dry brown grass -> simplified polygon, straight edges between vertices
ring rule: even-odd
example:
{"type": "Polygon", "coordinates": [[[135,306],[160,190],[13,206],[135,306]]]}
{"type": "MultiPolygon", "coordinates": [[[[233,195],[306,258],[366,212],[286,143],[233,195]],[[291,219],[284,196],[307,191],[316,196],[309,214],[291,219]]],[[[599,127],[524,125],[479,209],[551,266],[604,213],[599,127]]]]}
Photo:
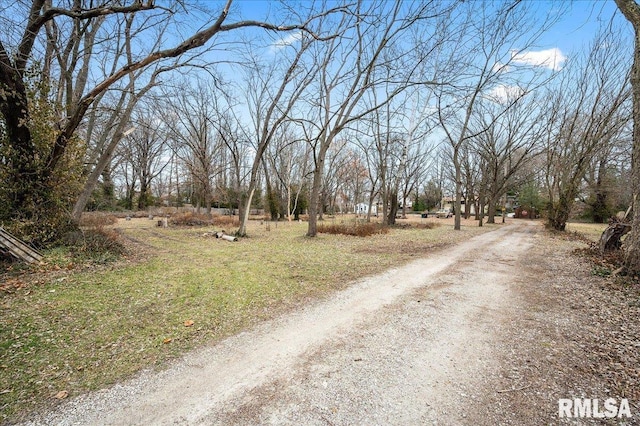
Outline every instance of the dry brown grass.
{"type": "Polygon", "coordinates": [[[592,241],[599,241],[600,237],[608,225],[606,224],[585,223],[577,222],[569,222],[566,226],[566,232],[577,233],[592,241]]]}
{"type": "Polygon", "coordinates": [[[318,225],[317,230],[320,233],[335,234],[355,236],[364,237],[368,237],[377,234],[385,234],[389,232],[389,227],[376,223],[360,223],[356,221],[355,222],[335,224],[337,223],[323,223],[318,225]]]}
{"type": "Polygon", "coordinates": [[[118,219],[114,214],[105,213],[101,212],[88,212],[83,214],[80,220],[80,226],[90,228],[98,228],[106,226],[113,225],[117,223],[118,219]]]}
{"type": "Polygon", "coordinates": [[[169,224],[176,226],[187,226],[191,227],[196,226],[204,226],[213,225],[213,218],[209,216],[203,214],[199,214],[192,212],[186,212],[173,215],[169,220],[169,224]]]}
{"type": "Polygon", "coordinates": [[[226,216],[214,216],[213,219],[213,224],[217,226],[236,227],[240,226],[239,225],[239,218],[236,216],[228,216],[224,215],[226,216]]]}
{"type": "Polygon", "coordinates": [[[196,227],[201,226],[219,226],[228,227],[239,226],[239,218],[236,216],[227,216],[213,215],[213,216],[191,212],[176,213],[169,218],[169,223],[174,226],[196,227]]]}

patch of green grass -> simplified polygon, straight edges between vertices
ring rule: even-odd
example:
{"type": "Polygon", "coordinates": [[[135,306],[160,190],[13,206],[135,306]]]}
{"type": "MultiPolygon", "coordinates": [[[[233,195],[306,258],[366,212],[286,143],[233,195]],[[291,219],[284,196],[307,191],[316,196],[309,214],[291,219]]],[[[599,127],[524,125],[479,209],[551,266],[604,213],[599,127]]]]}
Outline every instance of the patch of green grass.
{"type": "MultiPolygon", "coordinates": [[[[228,242],[203,235],[209,228],[192,229],[157,228],[152,221],[137,218],[138,223],[126,222],[123,234],[143,245],[146,255],[136,262],[123,262],[83,271],[60,271],[45,278],[32,274],[31,278],[40,282],[0,296],[0,422],[15,421],[33,410],[52,405],[58,392],[64,390],[72,397],[92,389],[97,389],[127,378],[144,368],[158,366],[194,347],[216,341],[262,320],[274,317],[313,298],[322,297],[345,286],[354,279],[377,273],[427,253],[437,247],[465,240],[474,235],[494,229],[490,226],[465,228],[460,232],[454,232],[447,226],[430,229],[391,229],[388,234],[378,234],[365,238],[321,234],[315,238],[305,237],[306,223],[281,223],[268,229],[257,222],[250,224],[249,237],[236,242],[228,242]],[[184,326],[190,320],[193,326],[184,326]]],[[[60,250],[48,253],[48,263],[64,267],[66,254],[60,250]]]]}
{"type": "Polygon", "coordinates": [[[592,269],[592,275],[598,276],[601,277],[607,277],[611,275],[612,273],[611,269],[607,267],[601,266],[594,266],[592,269]]]}

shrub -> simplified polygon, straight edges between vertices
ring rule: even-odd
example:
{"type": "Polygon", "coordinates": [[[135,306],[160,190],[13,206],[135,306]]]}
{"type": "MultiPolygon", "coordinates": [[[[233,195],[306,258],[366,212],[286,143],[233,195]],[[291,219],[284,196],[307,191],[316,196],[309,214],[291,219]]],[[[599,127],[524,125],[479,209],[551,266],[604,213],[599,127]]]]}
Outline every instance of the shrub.
{"type": "Polygon", "coordinates": [[[84,213],[81,218],[79,225],[83,227],[97,228],[109,225],[117,224],[118,219],[115,215],[97,212],[91,213],[84,213]]]}
{"type": "Polygon", "coordinates": [[[50,215],[44,215],[40,216],[35,219],[27,219],[23,218],[10,221],[4,223],[4,229],[18,238],[31,245],[38,248],[44,248],[54,246],[64,239],[64,235],[77,229],[77,225],[74,224],[67,215],[59,214],[52,214],[50,215]]]}
{"type": "Polygon", "coordinates": [[[236,216],[228,216],[224,215],[226,216],[214,216],[213,219],[213,224],[217,226],[239,226],[239,218],[236,216]]]}
{"type": "Polygon", "coordinates": [[[77,260],[89,260],[102,263],[115,260],[127,252],[118,232],[112,229],[105,229],[100,227],[77,231],[66,234],[66,243],[69,249],[70,254],[77,260]]]}
{"type": "Polygon", "coordinates": [[[206,226],[214,224],[214,219],[206,215],[189,212],[185,212],[183,213],[179,213],[171,217],[169,221],[172,225],[181,226],[206,226]]]}
{"type": "Polygon", "coordinates": [[[82,248],[87,252],[96,253],[103,253],[108,252],[115,255],[120,255],[124,253],[125,249],[120,239],[120,236],[117,231],[109,229],[102,229],[90,229],[83,232],[84,239],[82,248]]]}
{"type": "Polygon", "coordinates": [[[389,228],[383,225],[375,223],[361,223],[353,222],[355,223],[339,224],[319,224],[316,230],[320,233],[338,234],[365,237],[377,234],[385,234],[389,232],[389,228]]]}

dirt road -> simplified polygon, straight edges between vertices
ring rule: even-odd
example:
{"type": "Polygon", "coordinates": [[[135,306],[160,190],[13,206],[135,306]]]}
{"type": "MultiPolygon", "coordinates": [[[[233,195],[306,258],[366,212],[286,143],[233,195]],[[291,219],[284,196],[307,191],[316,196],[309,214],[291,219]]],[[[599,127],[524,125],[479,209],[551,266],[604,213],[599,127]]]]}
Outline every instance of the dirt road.
{"type": "MultiPolygon", "coordinates": [[[[226,340],[216,346],[191,353],[164,372],[143,374],[133,381],[72,400],[55,413],[49,413],[31,424],[183,424],[187,425],[244,424],[305,425],[540,424],[540,418],[554,424],[558,398],[567,396],[552,386],[534,386],[527,369],[530,364],[540,370],[546,365],[543,352],[534,361],[525,359],[518,339],[528,331],[519,329],[527,303],[519,289],[522,283],[538,281],[547,271],[530,265],[534,250],[544,250],[540,226],[530,222],[519,222],[425,257],[407,265],[357,283],[325,300],[226,340]],[[524,398],[534,404],[528,408],[513,398],[524,398]],[[534,413],[529,422],[523,412],[534,413]]],[[[544,320],[546,313],[533,311],[524,315],[544,320]]],[[[544,374],[537,374],[537,381],[546,380],[544,374]]]]}

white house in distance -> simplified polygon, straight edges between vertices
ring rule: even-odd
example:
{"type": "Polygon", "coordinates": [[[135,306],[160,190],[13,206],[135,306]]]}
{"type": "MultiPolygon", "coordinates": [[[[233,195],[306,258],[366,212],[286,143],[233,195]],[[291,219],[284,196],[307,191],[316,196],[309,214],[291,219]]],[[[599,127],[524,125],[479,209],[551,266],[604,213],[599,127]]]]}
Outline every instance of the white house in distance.
{"type": "MultiPolygon", "coordinates": [[[[354,213],[360,215],[367,215],[369,212],[369,205],[366,203],[359,203],[354,206],[354,213]]],[[[377,205],[374,203],[371,207],[371,214],[373,215],[377,215],[377,205]]]]}

